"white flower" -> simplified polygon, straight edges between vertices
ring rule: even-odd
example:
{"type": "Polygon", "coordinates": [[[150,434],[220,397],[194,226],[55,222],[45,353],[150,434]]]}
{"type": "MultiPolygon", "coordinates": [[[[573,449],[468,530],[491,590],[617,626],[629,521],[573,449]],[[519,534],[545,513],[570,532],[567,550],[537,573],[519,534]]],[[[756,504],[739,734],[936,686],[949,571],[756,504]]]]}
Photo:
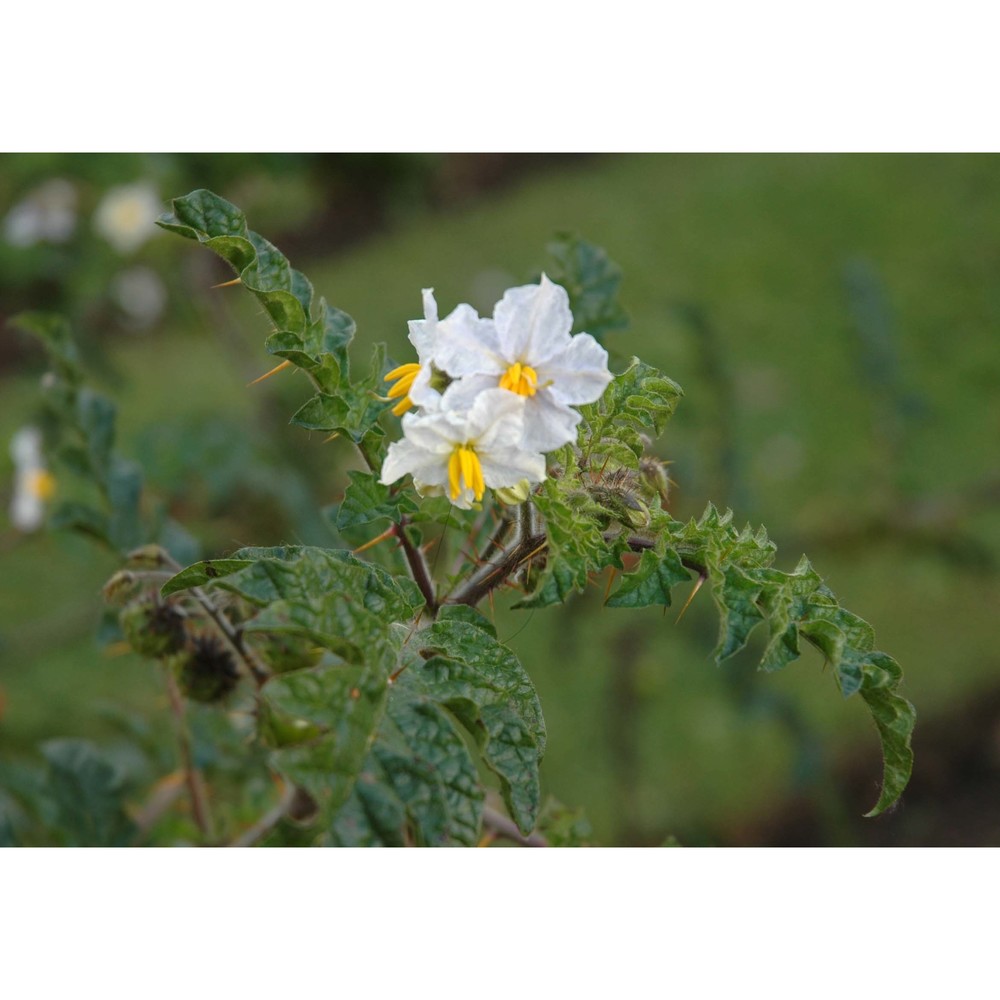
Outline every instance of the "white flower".
{"type": "Polygon", "coordinates": [[[10,508],[10,517],[14,527],[23,532],[35,531],[44,521],[45,505],[55,492],[55,480],[45,467],[41,449],[42,437],[38,429],[30,426],[19,429],[12,438],[10,452],[15,464],[15,486],[10,508]]]}
{"type": "Polygon", "coordinates": [[[405,438],[391,444],[382,468],[381,483],[388,485],[410,472],[421,495],[435,495],[445,491],[454,506],[466,509],[482,499],[486,488],[514,487],[524,479],[536,484],[545,478],[544,455],[523,449],[524,398],[494,387],[479,394],[469,410],[442,409],[404,415],[402,423],[405,438]]]}
{"type": "Polygon", "coordinates": [[[119,272],[111,281],[111,295],[127,317],[137,329],[144,329],[153,324],[162,314],[167,304],[168,294],[165,286],[155,271],[142,265],[136,265],[119,272]]]}
{"type": "Polygon", "coordinates": [[[54,178],[38,186],[10,210],[4,219],[3,230],[6,241],[14,246],[27,247],[40,242],[63,243],[70,239],[76,227],[77,194],[75,187],[67,180],[54,178]]]}
{"type": "Polygon", "coordinates": [[[479,318],[472,306],[461,304],[443,320],[438,320],[438,308],[432,289],[423,289],[424,320],[409,320],[409,340],[416,350],[418,361],[401,365],[384,375],[384,381],[396,383],[388,390],[389,399],[399,399],[391,412],[400,417],[415,405],[427,410],[437,410],[442,404],[441,379],[434,377],[441,375],[432,362],[438,341],[455,325],[463,329],[476,329],[490,322],[479,318]]]}
{"type": "Polygon", "coordinates": [[[162,209],[161,203],[155,187],[147,182],[138,182],[133,184],[114,187],[108,190],[95,210],[93,222],[95,230],[119,252],[124,255],[131,254],[157,232],[155,221],[162,209]]]}
{"type": "Polygon", "coordinates": [[[509,288],[495,308],[493,321],[469,322],[466,314],[455,313],[435,341],[432,358],[435,365],[456,380],[448,389],[445,404],[458,410],[469,405],[482,392],[496,386],[525,399],[525,432],[522,445],[529,452],[548,452],[574,440],[581,416],[572,406],[597,401],[611,380],[607,353],[590,334],[571,335],[573,320],[566,291],[543,275],[540,284],[509,288]]]}

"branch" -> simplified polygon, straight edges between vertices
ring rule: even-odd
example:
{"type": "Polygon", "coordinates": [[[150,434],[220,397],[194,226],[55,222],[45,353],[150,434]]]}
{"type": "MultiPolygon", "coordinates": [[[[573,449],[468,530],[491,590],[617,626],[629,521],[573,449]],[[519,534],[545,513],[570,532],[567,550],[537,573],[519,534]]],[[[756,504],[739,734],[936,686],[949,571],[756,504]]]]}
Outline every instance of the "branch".
{"type": "Polygon", "coordinates": [[[395,527],[394,533],[399,540],[414,580],[421,592],[426,602],[428,611],[432,617],[436,615],[439,606],[437,601],[434,584],[427,563],[421,550],[413,545],[406,532],[407,521],[404,517],[395,527]]]}
{"type": "Polygon", "coordinates": [[[209,841],[213,838],[211,817],[200,774],[194,765],[189,734],[186,725],[184,703],[175,679],[169,667],[165,667],[164,671],[169,699],[176,722],[177,735],[185,781],[188,789],[195,821],[203,837],[209,841]]]}
{"type": "Polygon", "coordinates": [[[534,832],[526,836],[522,834],[514,822],[506,816],[485,805],[482,816],[483,827],[495,836],[504,838],[525,847],[549,847],[548,841],[540,834],[534,832]]]}
{"type": "Polygon", "coordinates": [[[523,537],[510,547],[504,549],[491,561],[484,564],[460,587],[446,598],[444,603],[474,606],[495,588],[503,584],[523,563],[529,556],[536,554],[544,548],[547,540],[545,533],[523,537]]]}
{"type": "Polygon", "coordinates": [[[279,800],[274,807],[262,816],[256,823],[226,846],[232,847],[249,847],[267,835],[285,816],[289,814],[298,797],[298,789],[290,782],[286,782],[284,786],[279,800]]]}

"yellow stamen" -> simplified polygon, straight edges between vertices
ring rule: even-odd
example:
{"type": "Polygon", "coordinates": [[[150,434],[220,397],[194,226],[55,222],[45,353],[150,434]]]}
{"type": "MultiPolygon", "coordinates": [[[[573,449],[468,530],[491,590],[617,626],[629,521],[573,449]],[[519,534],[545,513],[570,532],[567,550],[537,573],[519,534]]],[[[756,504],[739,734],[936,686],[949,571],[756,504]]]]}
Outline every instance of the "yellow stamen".
{"type": "Polygon", "coordinates": [[[514,362],[500,378],[499,387],[513,392],[519,395],[529,397],[536,394],[538,379],[536,371],[531,367],[520,362],[514,362]]]}
{"type": "Polygon", "coordinates": [[[449,460],[448,473],[450,497],[453,501],[458,499],[464,489],[472,489],[477,502],[481,500],[485,491],[485,484],[480,461],[474,449],[468,445],[455,447],[449,460]]]}
{"type": "Polygon", "coordinates": [[[54,476],[45,469],[36,469],[31,472],[28,479],[27,487],[30,494],[38,500],[47,501],[51,499],[56,489],[56,481],[54,476]]]}
{"type": "Polygon", "coordinates": [[[412,407],[413,403],[408,394],[421,368],[419,363],[407,363],[397,367],[383,377],[386,382],[394,381],[397,383],[389,389],[387,394],[389,399],[403,398],[391,409],[395,416],[400,416],[412,407]]]}
{"type": "Polygon", "coordinates": [[[249,386],[253,386],[274,375],[286,368],[291,366],[292,362],[286,359],[278,365],[263,375],[247,384],[249,386]]]}

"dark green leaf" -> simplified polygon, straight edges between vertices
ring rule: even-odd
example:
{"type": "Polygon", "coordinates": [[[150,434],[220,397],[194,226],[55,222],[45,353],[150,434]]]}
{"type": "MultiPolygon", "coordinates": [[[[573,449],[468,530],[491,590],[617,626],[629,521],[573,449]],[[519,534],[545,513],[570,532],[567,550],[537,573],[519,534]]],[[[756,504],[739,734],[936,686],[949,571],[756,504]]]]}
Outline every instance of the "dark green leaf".
{"type": "Polygon", "coordinates": [[[671,600],[670,591],[674,585],[691,580],[690,572],[682,565],[676,552],[669,548],[662,554],[650,549],[643,552],[636,568],[623,576],[621,584],[607,602],[607,606],[619,608],[634,608],[656,605],[670,606],[671,600]]]}
{"type": "Polygon", "coordinates": [[[430,698],[448,708],[471,733],[482,750],[484,762],[501,780],[501,793],[513,819],[524,833],[533,828],[539,804],[538,766],[545,749],[545,733],[541,710],[533,685],[513,653],[478,626],[453,620],[438,622],[417,634],[410,644],[418,649],[420,660],[414,658],[402,676],[404,683],[415,684],[430,698]]]}
{"type": "Polygon", "coordinates": [[[48,788],[55,806],[57,831],[69,846],[121,846],[127,844],[134,833],[134,828],[123,807],[124,779],[90,742],[84,740],[60,739],[43,743],[41,750],[49,765],[48,788]]]}
{"type": "Polygon", "coordinates": [[[272,759],[275,768],[287,778],[310,793],[328,816],[332,816],[348,798],[374,739],[386,703],[386,679],[382,669],[361,665],[338,664],[325,664],[273,678],[262,688],[262,696],[273,709],[324,727],[322,735],[313,740],[273,751],[272,759]]]}
{"type": "Polygon", "coordinates": [[[351,481],[338,508],[335,525],[338,530],[344,530],[384,518],[397,523],[403,513],[414,513],[418,508],[406,491],[394,491],[392,487],[382,485],[375,474],[351,470],[348,474],[351,481]]]}
{"type": "Polygon", "coordinates": [[[604,250],[571,234],[560,234],[547,248],[555,264],[548,271],[549,278],[567,290],[574,319],[573,333],[587,332],[602,342],[608,332],[628,328],[628,316],[616,300],[622,277],[621,269],[609,259],[604,250]]]}

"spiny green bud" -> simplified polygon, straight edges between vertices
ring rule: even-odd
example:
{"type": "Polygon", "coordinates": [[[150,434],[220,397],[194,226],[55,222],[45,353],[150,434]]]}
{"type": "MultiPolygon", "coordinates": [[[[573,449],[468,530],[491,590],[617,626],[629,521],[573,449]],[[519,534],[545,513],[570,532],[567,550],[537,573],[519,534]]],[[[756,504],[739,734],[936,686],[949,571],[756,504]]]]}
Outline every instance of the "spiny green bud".
{"type": "Polygon", "coordinates": [[[120,612],[119,619],[125,637],[135,652],[149,658],[160,658],[177,652],[183,648],[186,640],[185,615],[171,603],[165,603],[152,598],[146,597],[132,601],[120,612]]]}
{"type": "Polygon", "coordinates": [[[232,655],[216,637],[209,635],[200,635],[195,638],[187,649],[173,657],[171,666],[175,670],[180,688],[185,695],[192,700],[207,703],[220,701],[233,691],[239,682],[240,675],[232,655]]]}
{"type": "Polygon", "coordinates": [[[514,486],[508,487],[493,488],[494,495],[501,503],[512,506],[518,505],[526,501],[531,493],[531,483],[525,478],[514,486]]]}
{"type": "Polygon", "coordinates": [[[105,601],[110,604],[121,606],[134,597],[141,583],[134,573],[128,570],[119,570],[107,581],[102,590],[105,601]]]}
{"type": "Polygon", "coordinates": [[[648,506],[631,486],[624,484],[616,487],[598,485],[591,488],[590,492],[593,499],[610,513],[624,526],[637,529],[646,528],[650,522],[650,514],[648,506]]]}
{"type": "Polygon", "coordinates": [[[659,496],[664,507],[669,503],[670,481],[666,468],[669,463],[660,460],[652,456],[643,456],[640,462],[640,474],[645,487],[659,496]]]}

